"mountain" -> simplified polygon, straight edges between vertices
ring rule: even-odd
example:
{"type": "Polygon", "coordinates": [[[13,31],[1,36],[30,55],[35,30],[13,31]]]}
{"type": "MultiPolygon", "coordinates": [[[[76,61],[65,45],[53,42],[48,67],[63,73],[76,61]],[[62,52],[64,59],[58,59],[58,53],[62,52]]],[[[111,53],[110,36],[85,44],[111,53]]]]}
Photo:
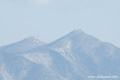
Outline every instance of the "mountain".
{"type": "Polygon", "coordinates": [[[119,80],[120,72],[120,68],[119,70],[120,64],[119,62],[120,58],[120,48],[116,47],[113,45],[109,43],[100,41],[100,40],[92,36],[87,34],[80,30],[75,30],[61,38],[50,43],[45,43],[38,40],[33,37],[30,37],[18,42],[8,45],[4,46],[0,48],[0,80],[108,80],[119,80]]]}
{"type": "Polygon", "coordinates": [[[12,53],[20,52],[24,52],[33,48],[37,47],[44,44],[47,44],[38,40],[40,39],[36,39],[36,38],[32,36],[32,37],[25,38],[24,40],[18,42],[5,46],[1,47],[2,52],[9,53],[13,52],[12,53]]]}

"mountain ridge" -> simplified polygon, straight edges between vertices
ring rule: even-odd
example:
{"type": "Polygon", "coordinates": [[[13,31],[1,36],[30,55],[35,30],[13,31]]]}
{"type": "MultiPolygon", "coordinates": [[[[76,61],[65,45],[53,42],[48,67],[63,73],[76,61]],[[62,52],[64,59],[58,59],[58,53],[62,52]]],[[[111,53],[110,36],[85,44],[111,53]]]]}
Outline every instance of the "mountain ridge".
{"type": "Polygon", "coordinates": [[[10,45],[3,47],[5,48],[0,48],[0,80],[59,80],[101,80],[101,78],[95,79],[97,78],[88,78],[88,76],[96,76],[101,75],[106,76],[104,75],[112,76],[116,75],[119,77],[115,78],[109,78],[109,80],[119,80],[120,72],[120,68],[119,70],[120,64],[119,65],[120,55],[120,49],[109,43],[103,42],[96,38],[83,32],[82,30],[74,30],[68,34],[50,43],[45,43],[38,40],[33,37],[30,37],[23,40],[10,45]]]}

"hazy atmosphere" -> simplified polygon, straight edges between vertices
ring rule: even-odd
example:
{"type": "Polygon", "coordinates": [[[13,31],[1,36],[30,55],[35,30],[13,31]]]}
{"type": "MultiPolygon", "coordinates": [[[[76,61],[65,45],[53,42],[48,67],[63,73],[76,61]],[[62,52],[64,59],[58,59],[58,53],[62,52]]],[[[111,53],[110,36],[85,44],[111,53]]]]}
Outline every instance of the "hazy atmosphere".
{"type": "Polygon", "coordinates": [[[120,0],[0,0],[0,46],[9,44],[23,39],[30,36],[39,35],[39,38],[41,41],[50,42],[70,32],[75,29],[80,29],[87,33],[96,37],[103,41],[112,43],[113,44],[119,47],[120,47],[120,36],[119,38],[120,30],[120,10],[119,12],[120,4],[120,0]]]}
{"type": "Polygon", "coordinates": [[[0,0],[0,80],[120,80],[120,36],[119,38],[120,30],[120,0],[0,0]]]}

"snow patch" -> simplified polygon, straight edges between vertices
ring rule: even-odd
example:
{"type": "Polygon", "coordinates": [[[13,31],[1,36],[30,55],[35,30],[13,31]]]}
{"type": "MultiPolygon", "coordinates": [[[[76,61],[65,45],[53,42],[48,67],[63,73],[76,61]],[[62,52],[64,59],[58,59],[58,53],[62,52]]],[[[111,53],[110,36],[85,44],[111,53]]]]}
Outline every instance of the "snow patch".
{"type": "Polygon", "coordinates": [[[50,55],[49,54],[37,53],[29,53],[22,55],[27,59],[33,62],[38,64],[42,64],[44,66],[48,69],[50,69],[52,63],[52,59],[50,55]]]}
{"type": "Polygon", "coordinates": [[[74,63],[73,60],[74,62],[74,57],[71,52],[71,41],[70,40],[66,40],[63,45],[64,46],[56,47],[52,48],[58,52],[60,52],[62,56],[66,58],[66,59],[72,63],[74,63]]]}
{"type": "Polygon", "coordinates": [[[14,77],[10,75],[6,69],[4,64],[1,64],[0,67],[0,73],[2,76],[3,80],[15,80],[12,78],[14,77]]]}
{"type": "Polygon", "coordinates": [[[39,43],[39,40],[32,40],[34,41],[32,42],[39,43]]]}

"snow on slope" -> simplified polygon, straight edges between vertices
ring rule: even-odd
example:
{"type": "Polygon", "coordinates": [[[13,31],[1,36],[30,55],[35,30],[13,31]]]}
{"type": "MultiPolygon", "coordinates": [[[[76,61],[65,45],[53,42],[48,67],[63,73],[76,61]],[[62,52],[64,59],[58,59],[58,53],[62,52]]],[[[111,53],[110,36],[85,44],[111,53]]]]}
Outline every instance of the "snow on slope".
{"type": "Polygon", "coordinates": [[[34,53],[30,54],[32,53],[29,53],[22,55],[27,59],[33,62],[38,64],[42,64],[45,68],[50,69],[52,62],[52,60],[49,54],[38,53],[34,53]]]}
{"type": "MultiPolygon", "coordinates": [[[[5,47],[0,48],[0,80],[102,80],[100,79],[89,79],[88,76],[107,75],[115,75],[120,76],[120,68],[119,70],[120,64],[119,62],[120,58],[120,49],[109,43],[103,42],[94,37],[87,34],[80,30],[75,30],[60,39],[59,39],[47,44],[39,41],[39,40],[32,37],[28,38],[25,39],[19,42],[9,45],[3,46],[5,47]]],[[[108,79],[111,80],[120,80],[117,78],[115,79],[108,79]]]]}
{"type": "Polygon", "coordinates": [[[14,80],[14,79],[13,75],[8,72],[5,66],[5,64],[1,64],[0,67],[0,74],[2,78],[2,80],[14,80]]]}
{"type": "Polygon", "coordinates": [[[34,37],[29,37],[23,40],[9,45],[1,47],[3,49],[1,50],[3,54],[4,52],[7,53],[12,52],[13,53],[20,52],[24,52],[31,49],[41,45],[47,44],[45,43],[40,41],[34,37]]]}

